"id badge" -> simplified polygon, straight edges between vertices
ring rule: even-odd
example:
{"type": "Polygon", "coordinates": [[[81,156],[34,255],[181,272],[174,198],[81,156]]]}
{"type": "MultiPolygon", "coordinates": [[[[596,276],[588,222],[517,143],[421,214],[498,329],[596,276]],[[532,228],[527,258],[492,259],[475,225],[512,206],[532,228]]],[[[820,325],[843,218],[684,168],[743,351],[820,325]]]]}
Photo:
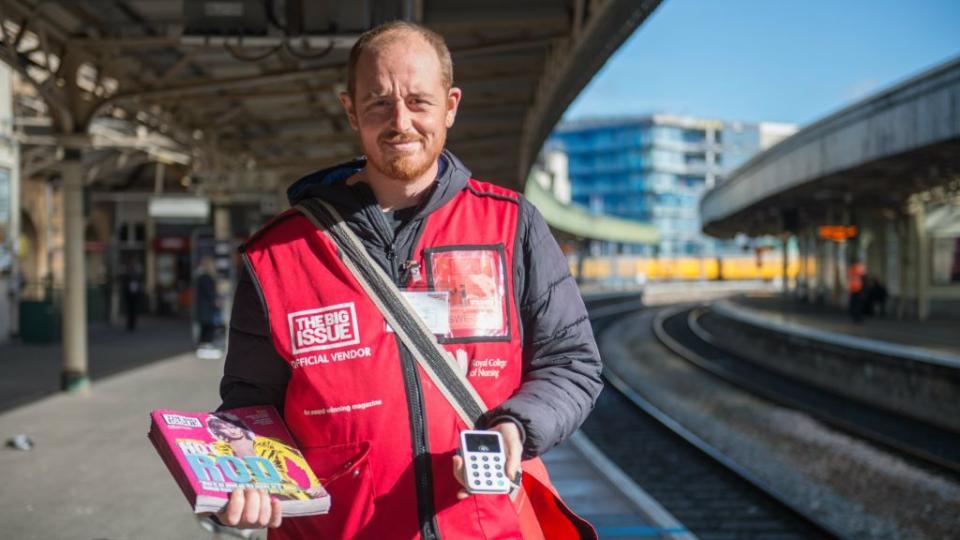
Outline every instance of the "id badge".
{"type": "MultiPolygon", "coordinates": [[[[434,335],[446,335],[450,333],[450,312],[449,291],[400,290],[401,293],[414,310],[421,318],[434,335]]],[[[394,332],[388,322],[387,331],[394,332]]]]}
{"type": "Polygon", "coordinates": [[[509,340],[509,323],[506,298],[505,255],[501,245],[491,246],[446,246],[426,250],[428,284],[435,290],[449,292],[450,326],[451,331],[444,342],[509,340]]]}

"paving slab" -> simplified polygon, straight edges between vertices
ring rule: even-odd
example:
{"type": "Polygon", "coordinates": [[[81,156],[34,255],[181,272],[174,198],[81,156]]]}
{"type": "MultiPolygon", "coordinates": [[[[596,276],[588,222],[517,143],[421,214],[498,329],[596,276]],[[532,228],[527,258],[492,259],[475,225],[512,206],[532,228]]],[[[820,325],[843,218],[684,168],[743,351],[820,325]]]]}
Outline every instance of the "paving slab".
{"type": "Polygon", "coordinates": [[[0,537],[14,539],[71,540],[211,539],[211,534],[201,529],[185,499],[147,439],[148,411],[163,407],[210,411],[220,403],[216,390],[223,362],[198,360],[191,352],[94,383],[88,395],[61,394],[0,414],[0,435],[5,439],[16,434],[26,434],[36,444],[31,451],[0,449],[0,470],[4,470],[4,486],[0,493],[0,537]]]}
{"type": "MultiPolygon", "coordinates": [[[[187,319],[158,317],[142,317],[138,322],[138,329],[130,333],[125,328],[102,323],[92,323],[89,328],[89,347],[88,356],[90,377],[95,381],[191,350],[193,346],[190,323],[187,319]]],[[[8,410],[59,392],[62,367],[62,343],[38,344],[7,342],[0,345],[0,411],[8,410]]]]}

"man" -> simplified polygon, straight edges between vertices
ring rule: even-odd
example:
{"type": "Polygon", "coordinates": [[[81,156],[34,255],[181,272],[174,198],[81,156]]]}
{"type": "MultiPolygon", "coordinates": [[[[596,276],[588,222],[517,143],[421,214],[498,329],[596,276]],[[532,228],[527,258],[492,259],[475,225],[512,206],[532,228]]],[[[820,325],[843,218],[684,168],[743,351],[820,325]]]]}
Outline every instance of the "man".
{"type": "Polygon", "coordinates": [[[140,299],[142,294],[143,278],[142,267],[138,261],[131,257],[125,266],[124,272],[121,276],[121,282],[126,315],[126,329],[131,332],[135,331],[140,308],[140,299]]]}
{"type": "MultiPolygon", "coordinates": [[[[441,37],[419,26],[396,21],[364,33],[350,53],[347,90],[339,96],[350,123],[359,134],[365,158],[306,176],[288,190],[292,205],[315,196],[333,204],[373,257],[400,287],[413,292],[444,290],[447,301],[424,308],[439,339],[490,409],[479,426],[501,432],[506,445],[506,471],[512,478],[520,471],[520,461],[536,457],[573,433],[588,414],[601,388],[600,362],[583,303],[563,256],[539,213],[514,192],[470,178],[470,173],[444,146],[462,95],[454,85],[450,55],[441,37]]],[[[464,424],[398,340],[341,262],[335,246],[296,208],[282,214],[251,238],[243,250],[247,269],[238,286],[230,328],[230,345],[221,386],[222,408],[268,403],[278,406],[310,465],[333,497],[328,515],[282,520],[278,505],[260,491],[236,491],[218,518],[226,524],[243,527],[270,526],[272,538],[521,538],[516,509],[507,495],[468,495],[462,487],[463,462],[455,453],[464,424]]]]}
{"type": "Polygon", "coordinates": [[[199,341],[200,348],[213,347],[218,312],[220,308],[216,290],[216,270],[214,261],[212,257],[207,256],[202,259],[197,274],[195,287],[196,315],[200,328],[199,341]]]}

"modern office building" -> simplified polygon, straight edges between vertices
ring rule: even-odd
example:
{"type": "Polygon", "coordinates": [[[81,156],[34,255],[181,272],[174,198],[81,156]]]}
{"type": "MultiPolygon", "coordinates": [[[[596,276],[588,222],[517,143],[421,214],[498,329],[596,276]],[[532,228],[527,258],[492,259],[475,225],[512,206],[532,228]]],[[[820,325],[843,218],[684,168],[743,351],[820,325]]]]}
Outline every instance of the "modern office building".
{"type": "Polygon", "coordinates": [[[797,131],[794,125],[775,123],[744,123],[657,114],[637,117],[581,120],[562,124],[552,133],[546,147],[550,152],[561,149],[566,153],[573,201],[593,211],[654,224],[661,234],[660,244],[653,246],[604,246],[603,250],[663,256],[716,255],[734,248],[729,242],[721,243],[702,234],[699,213],[699,200],[703,193],[720,181],[724,174],[734,169],[756,153],[797,131]]]}

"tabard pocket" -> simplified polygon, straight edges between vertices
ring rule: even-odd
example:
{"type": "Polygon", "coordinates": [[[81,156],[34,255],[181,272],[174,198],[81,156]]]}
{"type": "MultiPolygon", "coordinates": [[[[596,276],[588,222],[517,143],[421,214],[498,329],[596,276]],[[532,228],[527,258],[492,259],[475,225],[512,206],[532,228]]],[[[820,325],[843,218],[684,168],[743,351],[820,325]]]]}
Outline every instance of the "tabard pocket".
{"type": "Polygon", "coordinates": [[[352,538],[367,525],[374,513],[374,484],[369,461],[370,443],[365,441],[340,445],[302,448],[303,453],[309,465],[331,497],[331,506],[328,514],[318,517],[313,521],[323,532],[320,538],[352,538]]]}

